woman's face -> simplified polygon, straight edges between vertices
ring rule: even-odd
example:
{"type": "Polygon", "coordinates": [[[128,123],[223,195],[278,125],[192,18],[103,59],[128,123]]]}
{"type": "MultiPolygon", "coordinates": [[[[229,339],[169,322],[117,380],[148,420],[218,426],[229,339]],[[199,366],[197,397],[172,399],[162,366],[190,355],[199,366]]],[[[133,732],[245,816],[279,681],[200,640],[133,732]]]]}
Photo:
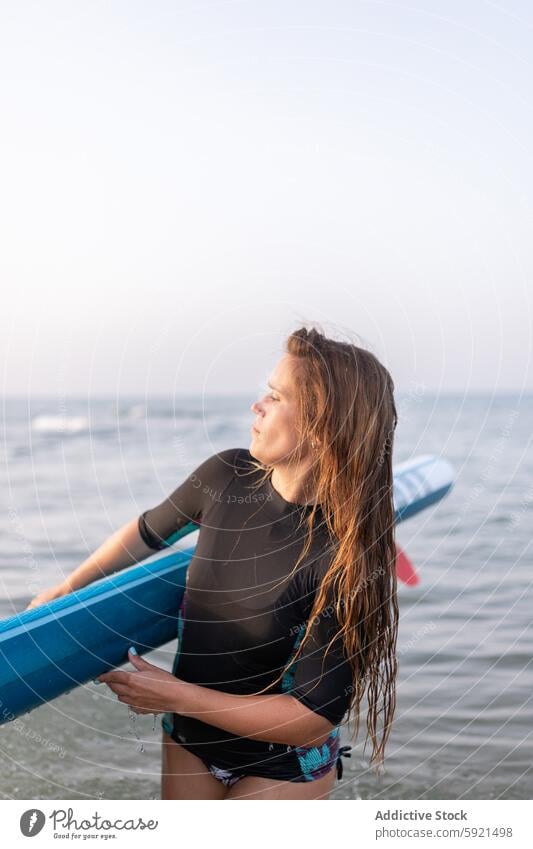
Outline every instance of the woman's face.
{"type": "Polygon", "coordinates": [[[252,440],[249,451],[260,462],[271,465],[286,462],[297,446],[298,442],[296,427],[296,389],[294,379],[294,357],[286,353],[276,365],[268,380],[269,388],[262,398],[252,404],[251,409],[255,414],[256,418],[251,429],[252,440]]]}

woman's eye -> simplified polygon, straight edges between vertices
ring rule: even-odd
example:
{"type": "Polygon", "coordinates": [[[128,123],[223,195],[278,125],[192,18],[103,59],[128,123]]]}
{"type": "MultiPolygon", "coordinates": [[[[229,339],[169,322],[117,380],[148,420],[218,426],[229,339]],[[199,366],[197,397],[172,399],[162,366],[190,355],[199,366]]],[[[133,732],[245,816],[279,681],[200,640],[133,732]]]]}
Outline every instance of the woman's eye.
{"type": "Polygon", "coordinates": [[[269,397],[274,401],[278,401],[279,399],[275,397],[272,393],[269,393],[269,397]]]}

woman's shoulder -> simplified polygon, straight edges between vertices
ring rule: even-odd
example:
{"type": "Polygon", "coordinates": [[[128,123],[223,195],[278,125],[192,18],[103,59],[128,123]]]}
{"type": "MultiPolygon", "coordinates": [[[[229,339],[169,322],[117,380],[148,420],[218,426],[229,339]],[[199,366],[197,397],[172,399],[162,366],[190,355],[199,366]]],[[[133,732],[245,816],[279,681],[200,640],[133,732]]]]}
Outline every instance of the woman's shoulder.
{"type": "Polygon", "coordinates": [[[250,453],[247,449],[239,447],[222,450],[211,455],[199,465],[192,474],[191,479],[195,478],[199,485],[203,482],[215,485],[231,479],[246,469],[252,468],[250,463],[251,457],[250,453]]]}

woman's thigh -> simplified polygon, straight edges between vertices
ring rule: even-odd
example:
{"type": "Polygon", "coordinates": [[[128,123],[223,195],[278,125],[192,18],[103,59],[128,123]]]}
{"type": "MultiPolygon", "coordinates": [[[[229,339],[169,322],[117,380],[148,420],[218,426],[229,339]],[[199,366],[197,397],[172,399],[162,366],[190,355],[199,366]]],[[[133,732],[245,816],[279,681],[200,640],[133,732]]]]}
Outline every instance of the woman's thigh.
{"type": "Polygon", "coordinates": [[[334,785],[336,777],[336,768],[332,768],[326,775],[319,779],[307,782],[276,781],[254,776],[246,776],[231,787],[226,794],[225,799],[277,799],[281,800],[300,799],[327,799],[334,785]]]}
{"type": "Polygon", "coordinates": [[[174,740],[163,730],[162,735],[161,799],[197,799],[201,800],[224,799],[228,788],[212,775],[202,761],[174,740]]]}

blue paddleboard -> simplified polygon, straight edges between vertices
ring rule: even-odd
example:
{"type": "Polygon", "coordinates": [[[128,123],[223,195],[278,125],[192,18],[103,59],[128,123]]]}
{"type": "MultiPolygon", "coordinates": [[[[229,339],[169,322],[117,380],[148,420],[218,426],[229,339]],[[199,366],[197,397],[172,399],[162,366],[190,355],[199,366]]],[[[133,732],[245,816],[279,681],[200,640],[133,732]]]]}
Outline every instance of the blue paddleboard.
{"type": "MultiPolygon", "coordinates": [[[[33,609],[22,612],[0,622],[0,726],[128,661],[127,651],[133,645],[141,655],[175,639],[177,635],[177,616],[186,583],[186,572],[195,550],[194,546],[161,556],[94,582],[86,587],[33,609]]],[[[443,498],[453,485],[453,469],[446,460],[429,454],[394,466],[394,504],[398,523],[411,517],[443,498]]],[[[198,524],[191,522],[180,531],[179,538],[198,530],[198,524]]]]}

